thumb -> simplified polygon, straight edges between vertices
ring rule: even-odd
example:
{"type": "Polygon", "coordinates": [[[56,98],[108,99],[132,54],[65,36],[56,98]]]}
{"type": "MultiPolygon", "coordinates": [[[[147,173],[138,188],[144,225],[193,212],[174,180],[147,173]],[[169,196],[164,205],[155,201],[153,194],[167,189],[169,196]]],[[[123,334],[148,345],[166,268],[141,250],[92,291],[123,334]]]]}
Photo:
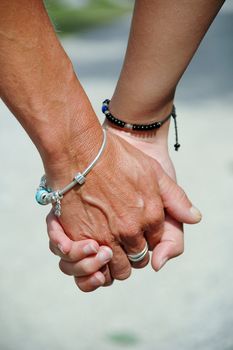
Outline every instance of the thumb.
{"type": "Polygon", "coordinates": [[[65,233],[62,227],[52,212],[51,210],[50,212],[46,218],[47,227],[47,231],[50,241],[50,243],[56,247],[58,247],[63,254],[69,254],[71,250],[72,245],[72,241],[70,239],[65,233]]]}
{"type": "Polygon", "coordinates": [[[64,260],[68,262],[77,262],[85,258],[90,255],[98,253],[99,248],[99,244],[92,239],[81,240],[79,241],[74,241],[69,238],[64,231],[63,228],[57,219],[51,211],[48,215],[46,219],[47,225],[47,230],[50,241],[50,250],[64,260]],[[84,249],[88,247],[88,251],[84,249]]]}
{"type": "Polygon", "coordinates": [[[194,224],[200,222],[202,216],[200,212],[197,208],[193,206],[191,202],[182,188],[177,185],[176,182],[171,179],[165,172],[160,165],[156,161],[156,173],[162,201],[163,201],[164,207],[169,214],[176,220],[180,222],[190,224],[194,224]]]}

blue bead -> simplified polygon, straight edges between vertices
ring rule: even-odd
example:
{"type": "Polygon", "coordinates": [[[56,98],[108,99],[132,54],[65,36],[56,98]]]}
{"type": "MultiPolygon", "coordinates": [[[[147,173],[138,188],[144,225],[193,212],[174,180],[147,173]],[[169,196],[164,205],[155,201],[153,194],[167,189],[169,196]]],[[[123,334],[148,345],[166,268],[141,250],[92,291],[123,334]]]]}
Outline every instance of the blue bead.
{"type": "Polygon", "coordinates": [[[41,205],[46,205],[46,204],[43,199],[45,196],[45,195],[49,194],[47,193],[49,192],[44,189],[41,189],[37,191],[35,197],[35,198],[38,204],[39,203],[41,205]]]}
{"type": "Polygon", "coordinates": [[[108,110],[108,106],[104,105],[102,107],[102,112],[104,113],[108,110]]]}

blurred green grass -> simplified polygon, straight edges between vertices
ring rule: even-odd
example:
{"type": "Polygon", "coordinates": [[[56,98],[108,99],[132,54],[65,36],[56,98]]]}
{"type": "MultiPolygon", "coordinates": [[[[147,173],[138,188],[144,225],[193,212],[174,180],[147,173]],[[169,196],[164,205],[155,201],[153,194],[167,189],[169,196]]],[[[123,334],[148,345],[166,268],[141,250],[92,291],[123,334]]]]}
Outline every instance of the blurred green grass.
{"type": "Polygon", "coordinates": [[[120,2],[122,1],[117,2],[110,0],[91,0],[87,1],[83,6],[77,6],[65,4],[65,1],[59,0],[45,0],[45,5],[51,19],[55,27],[57,32],[61,35],[65,35],[65,34],[82,32],[91,28],[99,26],[105,23],[109,23],[115,20],[119,17],[127,13],[132,10],[132,4],[130,1],[120,2]]]}

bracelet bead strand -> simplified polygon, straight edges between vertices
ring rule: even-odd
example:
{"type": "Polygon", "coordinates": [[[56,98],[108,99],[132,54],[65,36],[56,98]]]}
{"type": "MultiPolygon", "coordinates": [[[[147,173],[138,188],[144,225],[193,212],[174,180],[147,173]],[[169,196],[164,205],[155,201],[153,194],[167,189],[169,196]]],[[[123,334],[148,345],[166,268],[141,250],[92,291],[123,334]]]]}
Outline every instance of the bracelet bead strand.
{"type": "Polygon", "coordinates": [[[105,99],[102,104],[102,111],[109,122],[120,128],[130,131],[135,131],[142,132],[151,131],[157,129],[158,129],[172,117],[174,121],[175,133],[175,139],[176,143],[174,145],[175,151],[176,149],[177,152],[180,147],[180,145],[178,141],[178,134],[177,123],[176,116],[177,118],[175,106],[173,105],[171,113],[163,119],[149,124],[134,124],[128,123],[120,119],[119,119],[112,115],[109,109],[110,100],[109,99],[105,99]]]}

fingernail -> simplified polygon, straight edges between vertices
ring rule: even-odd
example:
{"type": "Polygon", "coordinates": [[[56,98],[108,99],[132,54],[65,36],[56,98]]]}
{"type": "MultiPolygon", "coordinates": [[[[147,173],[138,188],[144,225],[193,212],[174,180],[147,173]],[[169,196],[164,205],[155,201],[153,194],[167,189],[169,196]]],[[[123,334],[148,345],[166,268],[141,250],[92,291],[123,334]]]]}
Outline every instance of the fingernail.
{"type": "Polygon", "coordinates": [[[105,282],[105,278],[103,274],[101,273],[96,273],[94,277],[93,276],[92,281],[93,285],[98,286],[103,285],[105,282]]]}
{"type": "Polygon", "coordinates": [[[97,256],[99,260],[103,263],[105,263],[111,260],[113,255],[112,250],[110,248],[106,247],[102,248],[98,253],[97,256]]]}
{"type": "Polygon", "coordinates": [[[168,258],[166,257],[164,258],[162,258],[159,265],[158,270],[158,271],[165,265],[168,260],[168,258]]]}
{"type": "Polygon", "coordinates": [[[199,221],[201,220],[202,216],[201,212],[198,210],[200,209],[198,209],[194,206],[193,205],[190,209],[191,212],[194,217],[199,221]]]}
{"type": "Polygon", "coordinates": [[[93,254],[98,252],[98,251],[94,244],[90,243],[85,246],[83,248],[84,253],[90,255],[88,254],[93,254]]]}
{"type": "Polygon", "coordinates": [[[63,254],[65,255],[66,253],[63,248],[61,244],[58,244],[57,246],[58,248],[62,253],[63,254]]]}

